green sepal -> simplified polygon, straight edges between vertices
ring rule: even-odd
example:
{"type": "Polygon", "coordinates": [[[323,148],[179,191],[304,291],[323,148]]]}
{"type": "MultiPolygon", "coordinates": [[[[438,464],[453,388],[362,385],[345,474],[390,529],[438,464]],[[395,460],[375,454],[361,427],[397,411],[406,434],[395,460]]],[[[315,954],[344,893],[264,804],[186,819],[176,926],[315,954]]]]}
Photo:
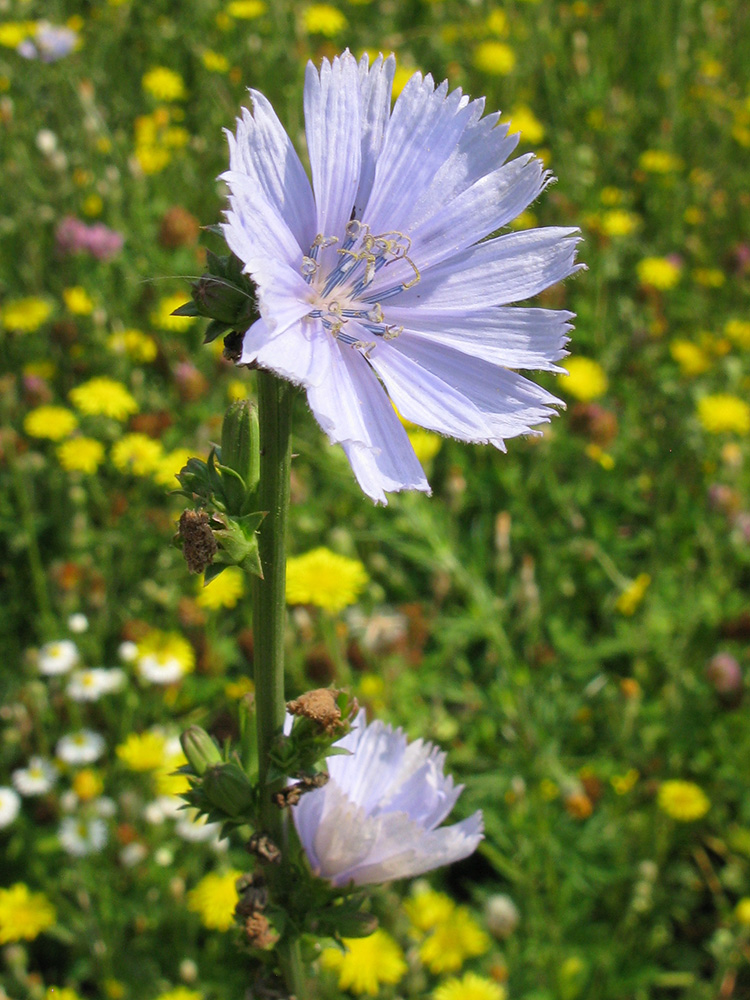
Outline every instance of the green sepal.
{"type": "Polygon", "coordinates": [[[207,800],[221,812],[223,820],[227,816],[234,820],[241,816],[254,815],[256,802],[256,791],[242,768],[235,762],[226,762],[209,767],[203,775],[201,789],[207,800]]]}
{"type": "Polygon", "coordinates": [[[203,345],[211,343],[219,337],[225,334],[233,329],[232,325],[216,319],[214,319],[208,325],[204,334],[203,345]]]}
{"type": "Polygon", "coordinates": [[[201,315],[193,301],[189,301],[172,311],[171,315],[174,316],[197,317],[201,315]]]}

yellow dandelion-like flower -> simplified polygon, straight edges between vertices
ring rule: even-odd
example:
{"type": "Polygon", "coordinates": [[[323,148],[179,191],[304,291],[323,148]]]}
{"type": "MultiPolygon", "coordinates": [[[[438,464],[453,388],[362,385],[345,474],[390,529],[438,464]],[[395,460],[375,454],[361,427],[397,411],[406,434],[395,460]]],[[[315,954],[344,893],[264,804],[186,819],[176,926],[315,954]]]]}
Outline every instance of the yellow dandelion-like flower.
{"type": "Polygon", "coordinates": [[[187,96],[183,79],[180,74],[166,67],[155,67],[144,74],[142,78],[142,87],[145,92],[159,101],[176,101],[183,100],[187,96]]]}
{"type": "Polygon", "coordinates": [[[72,286],[63,290],[62,294],[63,300],[67,309],[71,314],[83,316],[90,315],[94,309],[94,303],[85,289],[81,286],[72,286]]]}
{"type": "Polygon", "coordinates": [[[313,4],[305,9],[302,16],[304,30],[309,34],[319,34],[329,38],[333,38],[340,34],[347,26],[347,20],[344,14],[336,8],[328,4],[313,4]]]}
{"type": "Polygon", "coordinates": [[[632,790],[639,779],[640,775],[637,769],[631,768],[623,775],[615,775],[610,778],[610,782],[616,794],[622,796],[627,794],[632,790]]]}
{"type": "Polygon", "coordinates": [[[561,388],[568,394],[579,400],[587,402],[599,398],[607,392],[608,386],[608,379],[602,367],[595,361],[588,358],[576,357],[567,360],[565,363],[569,374],[561,383],[561,388]]]}
{"type": "Polygon", "coordinates": [[[545,135],[545,130],[543,125],[536,117],[527,105],[516,105],[510,113],[509,129],[511,133],[521,132],[521,141],[534,145],[542,141],[545,135]]]}
{"type": "Polygon", "coordinates": [[[248,386],[245,381],[238,379],[232,379],[227,385],[227,396],[230,401],[239,401],[248,397],[248,386]]]}
{"type": "Polygon", "coordinates": [[[129,770],[140,772],[154,771],[163,767],[165,758],[166,738],[162,733],[153,730],[140,733],[130,733],[124,742],[116,747],[116,753],[118,757],[129,770]]]}
{"type": "Polygon", "coordinates": [[[103,415],[119,421],[124,420],[139,409],[137,402],[122,383],[107,377],[95,377],[69,391],[69,397],[74,406],[81,412],[87,415],[103,415]]]}
{"type": "Polygon", "coordinates": [[[143,173],[150,176],[159,173],[168,165],[172,158],[172,154],[168,149],[161,147],[149,145],[144,143],[136,146],[134,156],[143,173]]]}
{"type": "Polygon", "coordinates": [[[194,453],[187,448],[180,448],[171,451],[164,455],[159,461],[153,472],[153,478],[160,485],[169,489],[177,489],[179,484],[176,477],[194,453]]]}
{"type": "Polygon", "coordinates": [[[693,342],[681,339],[676,339],[670,342],[670,353],[679,366],[682,374],[687,377],[694,377],[703,373],[711,367],[711,359],[702,348],[693,342]]]}
{"type": "Polygon", "coordinates": [[[640,261],[636,267],[638,279],[642,285],[661,291],[666,291],[671,289],[680,281],[681,267],[671,259],[662,257],[648,257],[640,261]]]}
{"type": "Polygon", "coordinates": [[[227,73],[230,67],[230,64],[227,58],[221,54],[211,50],[204,50],[201,55],[201,59],[205,68],[210,72],[227,73]]]}
{"type": "Polygon", "coordinates": [[[175,773],[177,769],[189,763],[181,750],[176,754],[168,756],[154,774],[157,794],[165,796],[178,796],[190,790],[190,784],[185,774],[175,773]]]}
{"type": "Polygon", "coordinates": [[[425,465],[432,461],[442,447],[443,439],[440,435],[422,428],[416,427],[407,429],[407,434],[414,451],[420,464],[425,465]]]}
{"type": "Polygon", "coordinates": [[[287,590],[286,599],[289,604],[312,604],[332,612],[337,612],[356,602],[369,580],[365,567],[360,561],[337,554],[324,547],[320,547],[303,555],[289,558],[287,562],[287,590]]]}
{"type": "Polygon", "coordinates": [[[163,455],[162,444],[143,433],[135,432],[123,436],[112,448],[111,455],[112,461],[116,469],[121,472],[138,476],[149,476],[155,471],[163,455]]]}
{"type": "Polygon", "coordinates": [[[750,897],[743,897],[737,902],[734,912],[735,919],[744,927],[750,927],[750,897]]]}
{"type": "Polygon", "coordinates": [[[235,607],[245,592],[243,571],[238,567],[230,566],[201,589],[196,601],[203,608],[215,611],[225,608],[231,608],[235,607]]]}
{"type": "Polygon", "coordinates": [[[750,349],[750,321],[737,319],[736,318],[728,321],[725,326],[724,331],[727,337],[735,344],[741,348],[746,349],[750,349]]]}
{"type": "Polygon", "coordinates": [[[40,934],[55,924],[56,912],[54,907],[43,893],[31,892],[25,883],[17,883],[8,888],[0,889],[0,945],[23,940],[32,941],[40,934]]]}
{"type": "Polygon", "coordinates": [[[697,268],[692,273],[692,277],[695,283],[703,287],[712,288],[720,288],[726,283],[726,276],[723,271],[717,268],[697,268]]]}
{"type": "Polygon", "coordinates": [[[436,988],[433,994],[434,1000],[505,1000],[507,993],[506,989],[500,984],[491,979],[469,972],[461,978],[452,978],[445,981],[436,988]]]}
{"type": "Polygon", "coordinates": [[[235,883],[242,873],[234,870],[221,873],[209,873],[187,895],[188,909],[198,914],[204,926],[210,929],[226,931],[234,924],[234,909],[239,899],[235,883]]]}
{"type": "Polygon", "coordinates": [[[507,16],[503,10],[499,9],[495,9],[489,14],[485,23],[487,30],[493,34],[500,36],[507,34],[509,25],[507,16]]]}
{"type": "Polygon", "coordinates": [[[59,463],[66,471],[79,472],[92,476],[103,462],[105,450],[101,441],[88,437],[80,436],[71,438],[58,445],[56,451],[59,463]]]}
{"type": "Polygon", "coordinates": [[[31,437],[55,441],[60,441],[70,435],[76,429],[78,422],[76,415],[71,411],[63,407],[51,405],[45,405],[30,411],[26,416],[23,423],[24,431],[31,437]]]}
{"type": "Polygon", "coordinates": [[[65,987],[61,988],[56,986],[49,986],[45,992],[44,996],[44,1000],[81,1000],[80,996],[76,991],[69,987],[65,987]]]}
{"type": "Polygon", "coordinates": [[[232,18],[249,20],[257,18],[266,12],[267,8],[267,4],[261,0],[233,0],[226,6],[226,13],[232,18]]]}
{"type": "Polygon", "coordinates": [[[473,56],[473,64],[476,69],[489,75],[504,76],[512,72],[516,64],[516,56],[514,50],[508,45],[502,42],[489,40],[481,43],[475,48],[473,56]]]}
{"type": "Polygon", "coordinates": [[[155,309],[151,312],[150,321],[155,328],[172,332],[184,332],[194,323],[197,317],[171,315],[174,311],[186,302],[186,293],[178,292],[160,299],[155,309]]]}
{"type": "Polygon", "coordinates": [[[447,894],[431,890],[426,890],[415,894],[403,903],[403,907],[414,929],[421,932],[427,932],[444,923],[449,919],[455,908],[455,903],[447,894]]]}
{"type": "Polygon", "coordinates": [[[611,238],[625,237],[630,235],[636,231],[640,224],[640,220],[637,215],[624,209],[613,209],[602,214],[600,221],[600,227],[602,232],[611,238]]]}
{"type": "Polygon", "coordinates": [[[651,582],[651,578],[649,574],[645,573],[641,573],[633,581],[618,597],[615,603],[615,607],[618,612],[626,616],[632,616],[642,602],[646,592],[651,582]]]}
{"type": "Polygon", "coordinates": [[[672,173],[681,169],[683,165],[682,160],[677,156],[664,150],[646,150],[640,155],[638,163],[641,169],[647,172],[662,174],[672,173]]]}
{"type": "Polygon", "coordinates": [[[489,950],[491,942],[489,937],[465,907],[456,907],[446,921],[440,924],[432,931],[419,948],[419,959],[435,974],[458,971],[467,959],[484,954],[489,950]]]}
{"type": "Polygon", "coordinates": [[[336,948],[325,948],[321,954],[320,967],[338,973],[338,987],[358,995],[377,996],[381,985],[395,985],[402,979],[408,969],[401,947],[387,932],[379,928],[368,937],[355,939],[343,939],[346,952],[336,948]]]}
{"type": "Polygon", "coordinates": [[[53,311],[51,304],[42,298],[34,297],[27,297],[19,299],[9,300],[0,311],[0,320],[6,329],[21,333],[29,333],[34,332],[48,320],[53,311]]]}
{"type": "Polygon", "coordinates": [[[155,1000],[203,1000],[204,996],[202,993],[183,986],[180,986],[159,995],[155,1000]]]}
{"type": "Polygon", "coordinates": [[[192,672],[195,667],[195,652],[189,641],[183,636],[176,632],[168,632],[157,629],[151,629],[145,637],[137,643],[139,660],[146,656],[154,658],[158,661],[164,663],[168,660],[173,660],[177,661],[183,674],[192,672]]]}
{"type": "Polygon", "coordinates": [[[0,46],[14,49],[27,38],[34,35],[36,31],[36,22],[32,21],[27,21],[23,22],[6,22],[0,25],[0,46]]]}
{"type": "Polygon", "coordinates": [[[702,818],[710,810],[710,801],[701,788],[693,782],[678,780],[667,780],[660,786],[658,794],[658,805],[668,816],[680,822],[690,822],[702,818]]]}
{"type": "Polygon", "coordinates": [[[136,329],[127,329],[129,330],[118,331],[110,335],[107,341],[107,347],[114,354],[127,357],[136,362],[147,363],[154,360],[158,351],[156,343],[152,337],[136,329]]]}
{"type": "Polygon", "coordinates": [[[239,700],[248,694],[254,692],[254,684],[251,679],[243,675],[236,680],[228,682],[224,688],[224,693],[227,698],[231,700],[239,700]]]}
{"type": "Polygon", "coordinates": [[[88,768],[84,768],[76,773],[73,778],[72,785],[73,790],[80,800],[86,802],[90,801],[101,795],[104,787],[103,781],[99,773],[92,769],[88,768]]]}
{"type": "Polygon", "coordinates": [[[745,436],[750,432],[750,406],[744,399],[728,394],[712,394],[704,397],[698,401],[698,418],[701,424],[706,431],[713,434],[726,433],[734,433],[745,436]]]}

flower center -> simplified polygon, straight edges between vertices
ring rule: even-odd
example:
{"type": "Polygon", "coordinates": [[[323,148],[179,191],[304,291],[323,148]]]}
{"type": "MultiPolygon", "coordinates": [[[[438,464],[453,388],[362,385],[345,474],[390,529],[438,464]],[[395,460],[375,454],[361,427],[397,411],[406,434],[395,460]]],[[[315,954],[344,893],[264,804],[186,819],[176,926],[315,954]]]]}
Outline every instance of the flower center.
{"type": "Polygon", "coordinates": [[[346,226],[343,244],[333,252],[325,252],[340,242],[338,237],[318,234],[301,265],[301,274],[317,293],[308,317],[319,318],[333,337],[361,351],[368,357],[379,339],[389,340],[398,336],[404,327],[387,324],[381,303],[420,281],[419,269],[409,255],[412,240],[403,233],[395,231],[374,235],[367,224],[353,218],[346,226]],[[367,291],[379,270],[396,261],[405,261],[414,272],[409,280],[399,282],[375,296],[368,296],[367,291]],[[350,320],[355,320],[360,329],[364,328],[376,340],[366,340],[347,332],[346,327],[350,320]]]}

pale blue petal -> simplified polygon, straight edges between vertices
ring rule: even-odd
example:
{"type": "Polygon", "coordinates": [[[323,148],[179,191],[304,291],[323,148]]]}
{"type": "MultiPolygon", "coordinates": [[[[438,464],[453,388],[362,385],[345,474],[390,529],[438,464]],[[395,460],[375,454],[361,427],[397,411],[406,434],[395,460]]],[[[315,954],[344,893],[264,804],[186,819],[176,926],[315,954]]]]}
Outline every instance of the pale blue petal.
{"type": "Polygon", "coordinates": [[[358,350],[345,346],[331,351],[331,364],[325,384],[308,388],[308,401],[317,420],[332,442],[342,444],[361,488],[376,502],[386,503],[385,492],[413,489],[429,492],[429,486],[406,433],[372,370],[358,350]]]}
{"type": "Polygon", "coordinates": [[[265,320],[259,319],[245,334],[240,364],[254,363],[298,385],[307,386],[323,382],[327,376],[325,341],[327,336],[317,322],[301,321],[289,327],[280,335],[269,332],[265,320]]]}
{"type": "Polygon", "coordinates": [[[326,237],[342,237],[346,225],[350,218],[359,182],[361,159],[361,128],[360,117],[359,72],[356,60],[348,52],[334,59],[332,66],[325,58],[319,72],[311,62],[307,65],[304,94],[305,121],[307,141],[317,208],[317,232],[326,237]]]}
{"type": "Polygon", "coordinates": [[[361,113],[361,169],[354,210],[355,218],[360,218],[371,192],[375,174],[376,161],[381,149],[384,135],[390,113],[392,84],[396,66],[395,57],[391,54],[385,61],[381,53],[370,68],[367,53],[359,62],[361,113]]]}
{"type": "Polygon", "coordinates": [[[405,331],[506,368],[544,370],[555,372],[563,371],[555,363],[567,355],[565,348],[575,315],[564,310],[499,306],[464,314],[450,313],[427,307],[399,309],[397,304],[388,307],[388,320],[392,325],[404,327],[405,331]]]}
{"type": "MultiPolygon", "coordinates": [[[[443,309],[447,312],[463,312],[521,301],[532,296],[581,269],[583,265],[575,263],[576,246],[579,241],[578,230],[550,227],[507,234],[474,246],[429,269],[413,287],[396,293],[392,302],[400,308],[418,308],[443,309]]],[[[385,309],[387,300],[384,293],[368,296],[368,301],[381,301],[385,309]]]]}
{"type": "Polygon", "coordinates": [[[472,116],[473,110],[457,89],[447,96],[447,82],[435,89],[430,76],[423,79],[416,73],[407,84],[397,100],[387,126],[382,150],[378,159],[371,195],[362,215],[362,221],[369,226],[373,234],[403,231],[415,203],[453,151],[472,116]]]}

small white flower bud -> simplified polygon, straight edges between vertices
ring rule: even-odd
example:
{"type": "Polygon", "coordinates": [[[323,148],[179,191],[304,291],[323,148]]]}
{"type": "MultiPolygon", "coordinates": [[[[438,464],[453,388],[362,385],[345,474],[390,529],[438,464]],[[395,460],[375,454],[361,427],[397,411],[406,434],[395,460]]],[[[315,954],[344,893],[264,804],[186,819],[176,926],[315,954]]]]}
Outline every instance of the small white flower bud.
{"type": "Polygon", "coordinates": [[[485,906],[485,919],[490,933],[500,940],[506,939],[514,932],[520,920],[520,916],[517,906],[507,894],[495,894],[488,899],[485,906]]]}

